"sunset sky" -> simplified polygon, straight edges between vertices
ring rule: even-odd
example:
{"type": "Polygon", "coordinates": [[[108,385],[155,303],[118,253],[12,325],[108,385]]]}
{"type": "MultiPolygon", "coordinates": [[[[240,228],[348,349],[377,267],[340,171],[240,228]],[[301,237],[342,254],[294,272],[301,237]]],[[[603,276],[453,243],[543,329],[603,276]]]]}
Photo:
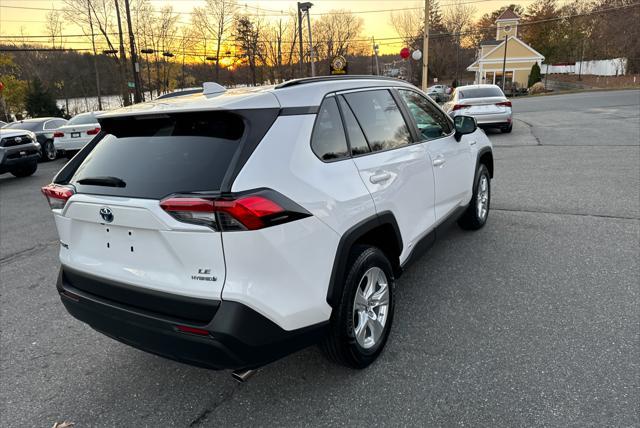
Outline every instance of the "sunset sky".
{"type": "MultiPolygon", "coordinates": [[[[390,9],[397,10],[407,8],[415,8],[415,13],[420,13],[420,8],[424,7],[424,2],[413,0],[315,0],[311,12],[311,17],[337,9],[346,9],[360,15],[364,21],[363,37],[369,38],[373,36],[379,40],[380,48],[383,53],[394,53],[402,47],[398,40],[389,40],[398,37],[390,23],[390,9]],[[380,12],[370,12],[375,10],[387,10],[380,12]]],[[[64,4],[61,0],[0,0],[0,42],[10,41],[6,36],[18,36],[22,34],[29,36],[45,35],[44,24],[47,10],[21,9],[26,7],[46,9],[62,8],[64,4]]],[[[275,0],[243,1],[237,3],[248,13],[257,13],[256,7],[269,10],[260,12],[267,16],[272,15],[277,16],[279,11],[285,12],[296,7],[296,1],[275,0]]],[[[174,11],[182,13],[180,20],[184,22],[190,22],[190,13],[194,6],[204,6],[204,0],[153,0],[152,3],[159,8],[165,5],[173,5],[174,11]]],[[[533,2],[530,0],[461,0],[475,7],[477,17],[504,5],[516,2],[525,6],[533,2]]],[[[69,38],[66,46],[78,48],[87,47],[86,41],[78,38],[69,38]]],[[[66,24],[63,28],[63,34],[79,34],[78,28],[71,24],[66,24]]],[[[454,0],[440,0],[441,8],[445,9],[454,0]]],[[[47,39],[42,39],[45,44],[47,39]]]]}

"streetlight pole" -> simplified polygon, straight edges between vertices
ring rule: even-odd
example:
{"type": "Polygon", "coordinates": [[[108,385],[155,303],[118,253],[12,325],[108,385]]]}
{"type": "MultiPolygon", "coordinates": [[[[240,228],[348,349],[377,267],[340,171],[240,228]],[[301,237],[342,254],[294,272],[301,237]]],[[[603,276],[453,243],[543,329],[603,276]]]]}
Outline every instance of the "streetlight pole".
{"type": "Polygon", "coordinates": [[[428,50],[429,36],[429,29],[430,7],[430,0],[425,0],[424,24],[423,45],[422,77],[421,87],[423,91],[426,91],[428,86],[428,58],[429,54],[428,50]]]}
{"type": "Polygon", "coordinates": [[[300,77],[303,77],[304,73],[304,64],[303,45],[302,22],[302,15],[301,4],[299,1],[297,4],[298,22],[299,44],[299,59],[300,77]]]}
{"type": "Polygon", "coordinates": [[[504,45],[505,43],[504,52],[503,64],[502,75],[502,91],[504,92],[505,87],[506,75],[506,64],[508,39],[508,35],[505,35],[505,40],[504,45]]]}
{"type": "MultiPolygon", "coordinates": [[[[299,31],[300,35],[300,43],[301,57],[302,55],[302,12],[306,13],[307,23],[308,28],[309,50],[309,58],[311,66],[311,77],[315,76],[314,52],[313,49],[312,35],[310,17],[310,9],[314,4],[310,2],[306,2],[302,3],[298,2],[299,31]]],[[[301,72],[302,70],[302,61],[301,63],[301,72]]]]}

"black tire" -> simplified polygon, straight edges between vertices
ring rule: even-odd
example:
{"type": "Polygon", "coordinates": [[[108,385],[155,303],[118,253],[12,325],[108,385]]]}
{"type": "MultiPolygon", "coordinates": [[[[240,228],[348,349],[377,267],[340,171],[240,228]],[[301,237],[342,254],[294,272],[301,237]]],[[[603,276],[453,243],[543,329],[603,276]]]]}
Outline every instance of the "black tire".
{"type": "MultiPolygon", "coordinates": [[[[372,363],[382,351],[387,340],[392,325],[395,301],[395,281],[391,264],[383,252],[376,247],[359,245],[353,248],[350,255],[348,269],[341,297],[331,316],[329,332],[320,346],[327,357],[334,362],[355,369],[363,369],[372,363]],[[356,292],[366,284],[365,272],[383,272],[386,277],[386,286],[388,301],[385,312],[381,315],[382,306],[378,307],[371,307],[360,312],[355,311],[355,304],[356,292]],[[372,345],[365,347],[358,342],[355,331],[362,319],[358,317],[359,313],[367,313],[370,311],[384,321],[380,336],[372,345]]],[[[373,338],[375,333],[370,329],[369,324],[364,323],[360,331],[364,330],[363,338],[369,332],[373,338]]],[[[375,290],[382,292],[383,288],[378,281],[374,281],[374,290],[371,296],[380,295],[375,290]]]]}
{"type": "Polygon", "coordinates": [[[509,125],[510,126],[501,128],[501,132],[504,133],[511,133],[513,128],[513,124],[509,124],[509,125]]]}
{"type": "Polygon", "coordinates": [[[36,172],[37,168],[37,162],[31,162],[29,163],[13,169],[9,172],[16,177],[27,177],[32,175],[36,172]]]}
{"type": "Polygon", "coordinates": [[[469,230],[477,230],[483,227],[487,221],[490,209],[491,187],[491,182],[489,172],[485,164],[480,164],[477,169],[474,181],[472,199],[464,213],[457,222],[462,229],[469,230]],[[479,201],[478,196],[481,190],[483,180],[486,180],[486,213],[482,216],[477,206],[479,201]]]}
{"type": "Polygon", "coordinates": [[[54,144],[52,140],[47,140],[43,143],[42,148],[42,153],[41,158],[43,162],[47,162],[55,160],[57,157],[57,151],[54,144]]]}

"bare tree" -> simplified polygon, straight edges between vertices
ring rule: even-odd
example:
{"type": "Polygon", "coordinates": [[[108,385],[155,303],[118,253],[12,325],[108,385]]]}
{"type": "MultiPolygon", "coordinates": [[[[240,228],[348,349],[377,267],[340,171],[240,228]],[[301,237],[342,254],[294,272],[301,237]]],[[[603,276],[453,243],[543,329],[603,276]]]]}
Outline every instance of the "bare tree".
{"type": "Polygon", "coordinates": [[[329,14],[323,15],[313,23],[313,33],[316,40],[314,49],[319,60],[327,60],[339,55],[356,54],[363,53],[364,49],[363,43],[359,41],[354,41],[361,37],[363,26],[363,19],[348,11],[342,10],[332,10],[329,14]]]}
{"type": "Polygon", "coordinates": [[[45,26],[45,30],[51,38],[51,43],[53,48],[62,48],[62,24],[63,26],[62,13],[58,10],[52,9],[51,11],[47,12],[46,17],[45,26]]]}
{"type": "Polygon", "coordinates": [[[452,3],[449,3],[443,14],[442,25],[450,33],[455,45],[455,73],[456,81],[459,80],[460,56],[460,50],[462,42],[462,38],[461,34],[467,30],[472,29],[474,22],[474,17],[476,10],[475,6],[463,0],[452,0],[452,3]]]}
{"type": "Polygon", "coordinates": [[[215,76],[217,82],[219,79],[220,63],[220,53],[226,37],[229,33],[233,24],[234,16],[237,6],[236,0],[206,0],[205,6],[193,8],[193,26],[203,28],[206,32],[215,42],[215,76]]]}

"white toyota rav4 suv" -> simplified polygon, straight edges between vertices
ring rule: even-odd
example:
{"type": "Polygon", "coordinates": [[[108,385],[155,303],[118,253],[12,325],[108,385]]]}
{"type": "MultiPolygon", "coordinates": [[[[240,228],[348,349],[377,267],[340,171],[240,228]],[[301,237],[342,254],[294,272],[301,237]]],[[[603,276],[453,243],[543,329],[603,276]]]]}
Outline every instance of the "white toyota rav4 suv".
{"type": "Polygon", "coordinates": [[[71,160],[43,190],[53,212],[59,236],[61,268],[57,285],[63,304],[73,316],[110,337],[149,352],[194,365],[245,373],[310,344],[319,343],[333,361],[355,368],[367,367],[380,354],[389,335],[394,311],[396,280],[410,260],[430,246],[448,218],[466,229],[482,228],[488,217],[493,163],[491,143],[472,118],[460,116],[453,120],[417,88],[401,80],[363,76],[300,79],[269,87],[229,90],[213,83],[205,84],[202,93],[136,105],[100,115],[101,132],[71,160]]]}

